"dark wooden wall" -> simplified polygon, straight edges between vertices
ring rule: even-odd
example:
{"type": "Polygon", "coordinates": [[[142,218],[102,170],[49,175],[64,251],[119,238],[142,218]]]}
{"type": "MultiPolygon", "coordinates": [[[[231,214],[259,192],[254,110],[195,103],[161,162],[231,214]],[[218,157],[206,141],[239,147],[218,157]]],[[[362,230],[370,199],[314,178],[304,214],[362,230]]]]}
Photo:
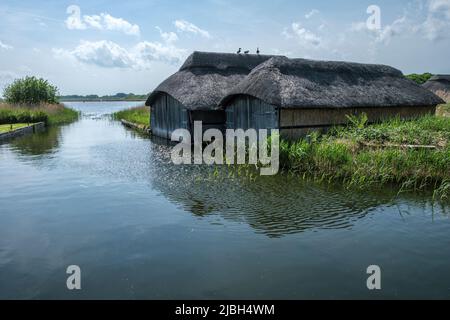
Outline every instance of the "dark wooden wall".
{"type": "Polygon", "coordinates": [[[334,125],[342,125],[348,122],[346,115],[352,115],[364,113],[368,114],[369,122],[376,122],[385,120],[394,117],[399,117],[402,119],[409,119],[428,114],[435,114],[435,107],[431,106],[401,107],[384,107],[336,108],[299,108],[279,109],[256,98],[249,96],[241,95],[236,97],[225,107],[226,113],[226,128],[233,129],[246,129],[250,128],[259,129],[269,129],[278,128],[282,137],[286,139],[297,139],[308,134],[312,131],[323,131],[328,129],[334,125]]]}
{"type": "Polygon", "coordinates": [[[184,106],[180,102],[169,95],[161,92],[158,97],[151,107],[151,130],[153,135],[165,138],[170,140],[172,132],[177,129],[190,129],[188,116],[188,112],[184,106]]]}
{"type": "Polygon", "coordinates": [[[280,133],[283,138],[288,139],[297,139],[306,135],[313,131],[326,131],[334,125],[343,125],[348,123],[347,115],[359,115],[363,113],[367,114],[369,123],[378,122],[395,117],[406,120],[429,114],[435,114],[435,107],[431,106],[399,107],[379,107],[339,108],[311,108],[289,109],[281,109],[280,116],[280,133]]]}
{"type": "Polygon", "coordinates": [[[191,128],[193,129],[194,121],[202,121],[203,132],[211,128],[218,129],[221,131],[223,131],[225,127],[226,116],[224,110],[199,111],[190,111],[191,128]]]}
{"type": "Polygon", "coordinates": [[[158,97],[151,107],[151,130],[153,135],[165,138],[170,140],[172,132],[177,129],[187,129],[192,133],[194,126],[194,121],[202,121],[203,132],[211,128],[215,128],[223,131],[225,124],[225,112],[222,110],[199,111],[195,110],[188,110],[177,100],[168,94],[160,93],[158,97]]]}
{"type": "Polygon", "coordinates": [[[261,100],[248,96],[241,95],[234,98],[226,107],[226,129],[242,129],[246,130],[250,128],[257,129],[273,129],[278,128],[278,111],[275,106],[266,103],[261,100]]]}

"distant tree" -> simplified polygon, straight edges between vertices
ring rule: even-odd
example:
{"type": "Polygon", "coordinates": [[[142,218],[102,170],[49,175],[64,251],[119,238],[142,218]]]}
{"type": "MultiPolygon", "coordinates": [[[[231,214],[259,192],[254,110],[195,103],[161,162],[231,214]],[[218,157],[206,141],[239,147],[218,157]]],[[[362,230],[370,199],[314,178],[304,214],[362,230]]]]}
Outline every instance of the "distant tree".
{"type": "Polygon", "coordinates": [[[406,75],[406,77],[412,80],[421,85],[422,84],[428,81],[433,75],[434,74],[429,73],[417,74],[413,73],[415,74],[406,75]]]}
{"type": "Polygon", "coordinates": [[[127,97],[127,94],[125,93],[118,93],[114,96],[118,98],[123,98],[127,97]]]}
{"type": "Polygon", "coordinates": [[[31,104],[48,103],[53,104],[58,103],[58,91],[57,87],[52,85],[48,81],[41,78],[31,77],[26,77],[21,79],[17,79],[6,87],[3,92],[3,95],[6,102],[14,104],[31,104]]]}

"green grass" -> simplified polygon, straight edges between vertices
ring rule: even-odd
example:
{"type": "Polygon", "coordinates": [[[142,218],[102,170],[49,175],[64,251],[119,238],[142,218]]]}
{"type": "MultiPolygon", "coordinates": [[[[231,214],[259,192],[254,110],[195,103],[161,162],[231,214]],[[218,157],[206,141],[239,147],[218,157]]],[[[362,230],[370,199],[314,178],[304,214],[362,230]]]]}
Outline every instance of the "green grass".
{"type": "Polygon", "coordinates": [[[150,111],[149,107],[145,106],[138,106],[140,107],[136,107],[119,111],[113,114],[114,119],[119,120],[125,120],[139,125],[143,125],[144,126],[149,127],[150,123],[150,111]]]}
{"type": "Polygon", "coordinates": [[[14,124],[4,124],[0,125],[0,133],[4,133],[6,132],[13,131],[13,130],[25,127],[29,125],[28,123],[16,123],[14,124]]]}
{"type": "Polygon", "coordinates": [[[79,119],[79,112],[71,108],[61,105],[60,104],[61,108],[56,109],[54,112],[50,111],[48,113],[48,124],[51,125],[58,125],[71,123],[79,119]]]}
{"type": "Polygon", "coordinates": [[[34,106],[12,105],[2,103],[4,104],[0,104],[0,124],[23,123],[29,123],[44,122],[49,125],[57,125],[70,123],[76,121],[79,116],[78,112],[61,104],[41,104],[34,106]]]}
{"type": "Polygon", "coordinates": [[[310,138],[292,142],[280,141],[280,163],[283,170],[308,178],[323,181],[339,181],[348,187],[367,188],[380,188],[385,184],[399,185],[399,191],[412,190],[433,190],[436,197],[450,199],[450,118],[434,116],[426,116],[415,120],[405,121],[394,119],[379,124],[367,125],[353,125],[335,128],[323,135],[313,134],[310,138]],[[431,149],[416,147],[407,147],[403,145],[431,145],[437,148],[431,149]]]}

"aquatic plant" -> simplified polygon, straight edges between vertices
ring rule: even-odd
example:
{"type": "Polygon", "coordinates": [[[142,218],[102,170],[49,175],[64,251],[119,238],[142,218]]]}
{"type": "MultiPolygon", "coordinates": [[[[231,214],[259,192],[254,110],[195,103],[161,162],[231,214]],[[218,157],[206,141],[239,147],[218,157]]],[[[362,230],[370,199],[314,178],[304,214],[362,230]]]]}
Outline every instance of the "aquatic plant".
{"type": "Polygon", "coordinates": [[[315,140],[305,138],[297,141],[281,141],[280,146],[280,165],[284,171],[321,181],[338,181],[348,187],[366,188],[381,187],[386,184],[395,184],[399,186],[399,192],[430,189],[434,191],[436,197],[448,198],[450,194],[450,119],[430,115],[413,120],[405,121],[394,119],[378,124],[368,125],[363,128],[359,125],[352,124],[345,127],[337,127],[315,140]]]}
{"type": "Polygon", "coordinates": [[[119,111],[113,114],[114,119],[119,120],[123,119],[124,120],[137,124],[148,126],[150,125],[150,108],[145,106],[138,106],[140,107],[135,107],[119,111]]]}

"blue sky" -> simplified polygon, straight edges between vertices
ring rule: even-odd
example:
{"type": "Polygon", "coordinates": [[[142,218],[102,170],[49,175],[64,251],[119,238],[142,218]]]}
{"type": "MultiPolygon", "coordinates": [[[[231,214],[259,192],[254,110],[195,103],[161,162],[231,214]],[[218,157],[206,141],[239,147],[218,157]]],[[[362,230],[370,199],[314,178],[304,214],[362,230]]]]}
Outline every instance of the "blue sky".
{"type": "Polygon", "coordinates": [[[1,0],[0,5],[0,88],[17,77],[35,75],[46,78],[58,86],[62,94],[112,94],[118,92],[148,93],[160,82],[179,68],[185,58],[194,50],[234,52],[240,47],[254,52],[258,46],[264,54],[281,54],[292,57],[388,64],[408,73],[415,72],[450,73],[450,0],[352,1],[265,1],[236,1],[232,0],[174,1],[151,0],[127,1],[17,1],[1,0]],[[369,28],[366,22],[374,12],[366,13],[369,5],[376,5],[380,11],[380,23],[377,28],[369,28]]]}

